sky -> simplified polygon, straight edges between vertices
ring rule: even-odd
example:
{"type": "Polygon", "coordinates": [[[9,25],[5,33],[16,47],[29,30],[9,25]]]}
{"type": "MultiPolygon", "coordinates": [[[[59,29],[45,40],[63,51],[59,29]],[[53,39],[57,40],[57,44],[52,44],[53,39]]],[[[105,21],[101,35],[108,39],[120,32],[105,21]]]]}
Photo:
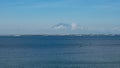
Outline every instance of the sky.
{"type": "Polygon", "coordinates": [[[0,35],[19,34],[120,34],[120,0],[0,0],[0,35]]]}

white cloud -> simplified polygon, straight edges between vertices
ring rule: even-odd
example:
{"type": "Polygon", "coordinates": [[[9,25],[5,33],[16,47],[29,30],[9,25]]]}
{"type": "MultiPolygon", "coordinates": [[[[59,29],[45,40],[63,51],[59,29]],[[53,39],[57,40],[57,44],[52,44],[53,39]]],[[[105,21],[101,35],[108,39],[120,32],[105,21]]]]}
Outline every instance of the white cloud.
{"type": "Polygon", "coordinates": [[[57,29],[69,29],[70,27],[70,25],[68,24],[63,23],[59,23],[59,24],[53,26],[52,28],[57,29]]]}
{"type": "Polygon", "coordinates": [[[52,28],[57,29],[64,29],[73,30],[82,29],[84,29],[75,23],[69,24],[64,23],[60,23],[58,24],[53,26],[52,28]]]}
{"type": "Polygon", "coordinates": [[[78,25],[76,23],[72,23],[71,25],[71,29],[74,30],[78,29],[78,25]]]}
{"type": "Polygon", "coordinates": [[[56,29],[66,29],[68,27],[61,25],[53,27],[56,29]]]}

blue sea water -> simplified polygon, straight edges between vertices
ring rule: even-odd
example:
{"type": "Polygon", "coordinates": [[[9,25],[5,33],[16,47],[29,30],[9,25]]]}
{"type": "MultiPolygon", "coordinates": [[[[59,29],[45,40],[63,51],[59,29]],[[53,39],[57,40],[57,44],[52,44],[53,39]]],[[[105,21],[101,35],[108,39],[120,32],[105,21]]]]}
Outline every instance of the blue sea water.
{"type": "Polygon", "coordinates": [[[87,35],[79,36],[74,36],[70,35],[64,36],[52,36],[34,35],[24,35],[22,36],[0,36],[0,68],[120,68],[120,36],[118,35],[113,36],[111,35],[96,35],[91,36],[87,35]]]}

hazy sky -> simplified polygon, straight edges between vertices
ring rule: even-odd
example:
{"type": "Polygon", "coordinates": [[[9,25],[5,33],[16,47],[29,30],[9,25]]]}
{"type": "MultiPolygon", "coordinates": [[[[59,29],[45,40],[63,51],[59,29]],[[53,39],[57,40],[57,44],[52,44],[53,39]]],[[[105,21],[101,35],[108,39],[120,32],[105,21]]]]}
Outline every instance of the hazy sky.
{"type": "Polygon", "coordinates": [[[78,33],[82,34],[89,33],[103,33],[107,34],[111,33],[114,34],[119,34],[120,32],[120,0],[0,0],[0,34],[74,34],[78,33]]]}

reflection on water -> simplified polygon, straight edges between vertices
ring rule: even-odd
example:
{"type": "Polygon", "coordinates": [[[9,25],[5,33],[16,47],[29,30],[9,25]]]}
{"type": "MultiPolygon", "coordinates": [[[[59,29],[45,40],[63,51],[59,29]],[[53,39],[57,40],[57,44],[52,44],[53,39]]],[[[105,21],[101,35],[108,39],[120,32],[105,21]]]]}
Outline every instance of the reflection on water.
{"type": "Polygon", "coordinates": [[[84,36],[86,37],[78,36],[25,36],[21,37],[0,37],[0,68],[120,68],[120,45],[119,47],[120,41],[120,36],[101,36],[103,37],[95,36],[84,36]]]}

